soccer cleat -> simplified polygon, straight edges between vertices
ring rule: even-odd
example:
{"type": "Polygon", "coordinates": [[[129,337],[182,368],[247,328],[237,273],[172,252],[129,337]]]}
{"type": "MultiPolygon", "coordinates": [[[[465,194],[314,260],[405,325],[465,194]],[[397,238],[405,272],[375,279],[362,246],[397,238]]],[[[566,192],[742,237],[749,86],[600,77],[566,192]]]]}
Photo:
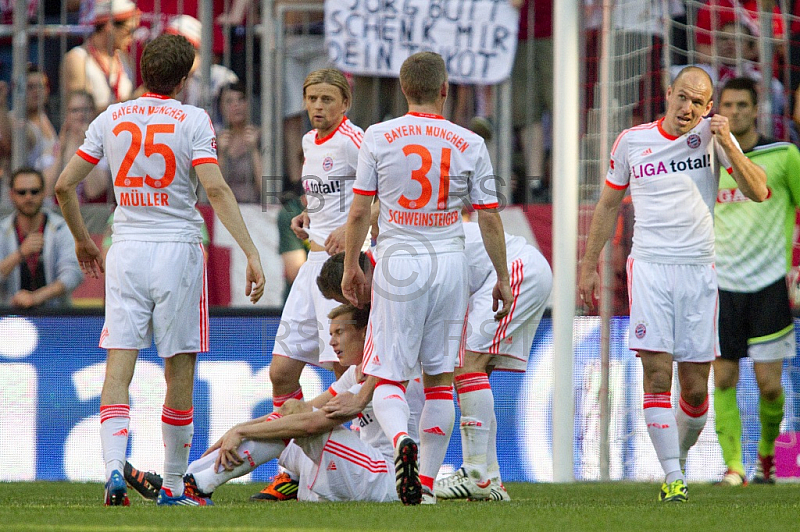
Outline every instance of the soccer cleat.
{"type": "Polygon", "coordinates": [[[195,493],[191,493],[191,490],[185,490],[183,494],[179,496],[173,496],[170,490],[162,488],[159,493],[157,504],[160,506],[212,506],[213,504],[210,498],[200,496],[195,493]]]}
{"type": "Polygon", "coordinates": [[[124,478],[128,485],[143,497],[148,500],[157,500],[159,495],[159,491],[162,487],[163,481],[161,477],[155,473],[151,472],[146,472],[138,470],[132,466],[129,462],[126,462],[123,470],[124,478]]]}
{"type": "Polygon", "coordinates": [[[250,501],[281,501],[296,500],[299,487],[299,482],[295,480],[287,473],[284,472],[277,475],[273,478],[271,483],[264,488],[258,493],[250,497],[250,501]]]}
{"type": "Polygon", "coordinates": [[[130,502],[127,493],[127,488],[122,474],[118,470],[114,470],[105,485],[105,493],[104,506],[130,506],[130,502]]]}
{"type": "Polygon", "coordinates": [[[200,490],[197,485],[195,478],[192,474],[187,474],[183,476],[184,484],[184,493],[192,495],[198,497],[202,499],[208,499],[209,503],[213,493],[206,493],[200,490]]]}
{"type": "Polygon", "coordinates": [[[659,500],[663,502],[687,502],[688,498],[688,489],[683,480],[679,479],[669,484],[664,483],[662,484],[659,496],[659,500]]]}
{"type": "Polygon", "coordinates": [[[501,481],[498,479],[491,479],[490,490],[491,488],[490,500],[497,501],[510,502],[511,498],[501,481]]]}
{"type": "Polygon", "coordinates": [[[745,477],[739,473],[731,469],[728,469],[722,478],[722,479],[713,484],[716,486],[727,487],[735,487],[739,486],[743,487],[747,486],[748,483],[745,477]]]}
{"type": "Polygon", "coordinates": [[[774,455],[763,456],[759,454],[756,466],[756,472],[752,482],[755,484],[775,484],[776,470],[774,460],[774,455]]]}
{"type": "Polygon", "coordinates": [[[394,458],[396,478],[396,487],[399,499],[406,505],[419,505],[422,501],[422,486],[419,477],[417,460],[418,454],[418,449],[416,444],[409,436],[404,436],[398,443],[394,453],[394,458]]]}
{"type": "Polygon", "coordinates": [[[435,505],[437,502],[437,498],[435,494],[431,490],[425,486],[423,486],[422,490],[422,494],[421,505],[435,505]]]}
{"type": "Polygon", "coordinates": [[[437,497],[443,499],[457,499],[486,500],[492,498],[491,491],[491,482],[487,480],[483,486],[470,476],[464,466],[452,474],[435,482],[435,487],[434,492],[437,497]]]}

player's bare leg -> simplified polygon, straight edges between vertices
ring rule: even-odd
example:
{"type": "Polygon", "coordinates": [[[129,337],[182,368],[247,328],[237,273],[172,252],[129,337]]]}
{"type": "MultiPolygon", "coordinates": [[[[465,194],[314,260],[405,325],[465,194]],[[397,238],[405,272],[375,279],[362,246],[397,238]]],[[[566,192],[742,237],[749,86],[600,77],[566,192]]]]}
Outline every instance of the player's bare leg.
{"type": "Polygon", "coordinates": [[[123,474],[126,457],[130,417],[129,394],[128,390],[132,379],[139,350],[108,349],[105,376],[101,396],[100,416],[101,422],[101,443],[106,472],[105,505],[130,505],[123,474]]]}

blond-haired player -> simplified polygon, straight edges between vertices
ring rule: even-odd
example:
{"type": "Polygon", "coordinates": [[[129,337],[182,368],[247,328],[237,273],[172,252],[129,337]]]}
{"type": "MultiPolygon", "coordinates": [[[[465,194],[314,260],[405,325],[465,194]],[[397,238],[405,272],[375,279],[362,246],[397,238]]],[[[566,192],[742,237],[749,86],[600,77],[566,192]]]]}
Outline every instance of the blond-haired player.
{"type": "Polygon", "coordinates": [[[107,478],[105,505],[129,505],[123,471],[125,463],[130,410],[128,392],[139,350],[155,343],[160,357],[165,358],[166,396],[162,412],[162,430],[165,448],[164,483],[157,502],[161,505],[205,505],[208,501],[184,493],[183,475],[186,470],[193,433],[192,398],[196,353],[208,351],[208,317],[207,282],[201,238],[202,218],[195,208],[197,180],[201,182],[217,215],[247,256],[245,292],[254,303],[262,296],[265,282],[258,252],[249,235],[232,192],[221,175],[217,162],[214,131],[206,111],[176,101],[194,61],[194,48],[184,37],[164,34],[149,43],[142,54],[141,71],[148,92],[136,100],[111,105],[89,125],[85,141],[67,165],[55,186],[61,208],[75,240],[77,258],[84,273],[94,277],[106,271],[105,323],[100,338],[100,346],[108,351],[100,408],[101,438],[107,478]],[[102,254],[89,235],[79,209],[76,188],[104,155],[112,171],[116,201],[112,242],[104,268],[102,254]]]}

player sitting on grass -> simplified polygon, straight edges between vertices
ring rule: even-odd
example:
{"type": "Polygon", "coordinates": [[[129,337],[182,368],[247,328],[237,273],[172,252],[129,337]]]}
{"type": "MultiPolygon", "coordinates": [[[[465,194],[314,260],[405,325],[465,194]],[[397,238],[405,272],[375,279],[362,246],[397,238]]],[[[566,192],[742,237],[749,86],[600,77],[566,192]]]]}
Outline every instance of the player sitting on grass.
{"type": "MultiPolygon", "coordinates": [[[[455,369],[455,386],[461,410],[460,426],[463,464],[455,473],[435,482],[434,495],[441,499],[487,499],[497,501],[511,501],[502,483],[497,458],[496,438],[497,428],[493,396],[488,377],[493,370],[525,372],[534,337],[549,298],[552,284],[552,273],[546,260],[539,251],[520,237],[505,234],[508,266],[514,302],[511,313],[497,322],[492,309],[492,292],[496,279],[492,264],[484,248],[477,223],[464,223],[465,253],[468,260],[469,307],[464,358],[455,369]]],[[[328,258],[316,282],[324,296],[342,302],[341,281],[343,269],[343,253],[328,258]]],[[[359,301],[369,301],[374,263],[363,252],[358,260],[367,280],[364,293],[359,295],[359,301]]],[[[341,396],[324,408],[346,415],[350,407],[335,408],[335,404],[346,399],[341,396]]],[[[353,409],[358,410],[361,405],[356,403],[353,409]]]]}
{"type": "MultiPolygon", "coordinates": [[[[251,472],[260,465],[281,456],[281,465],[299,473],[300,478],[297,499],[307,501],[357,501],[388,502],[397,500],[393,462],[393,447],[375,420],[370,404],[357,416],[359,431],[352,430],[341,423],[354,417],[331,419],[320,408],[335,396],[343,392],[357,393],[364,378],[361,367],[369,308],[359,309],[351,305],[340,305],[329,314],[331,339],[330,343],[343,366],[348,366],[348,370],[328,390],[309,402],[295,400],[287,401],[277,412],[234,426],[199,459],[190,464],[184,479],[185,489],[208,501],[216,488],[228,481],[251,472]]],[[[150,473],[143,473],[126,466],[126,481],[146,499],[157,498],[160,476],[150,473]]],[[[412,418],[418,420],[423,404],[421,382],[411,380],[407,391],[412,418]]]]}

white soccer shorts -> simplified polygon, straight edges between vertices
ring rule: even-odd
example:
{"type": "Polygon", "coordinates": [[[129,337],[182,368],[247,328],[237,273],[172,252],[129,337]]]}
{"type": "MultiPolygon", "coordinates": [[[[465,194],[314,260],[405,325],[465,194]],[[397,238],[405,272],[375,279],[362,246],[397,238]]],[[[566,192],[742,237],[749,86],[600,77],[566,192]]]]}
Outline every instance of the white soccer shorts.
{"type": "Polygon", "coordinates": [[[330,321],[327,315],[340,303],[324,298],[317,286],[316,280],[324,263],[328,257],[327,251],[309,252],[307,261],[302,265],[292,286],[282,313],[272,352],[273,356],[282,356],[323,367],[330,367],[330,363],[339,361],[330,345],[330,321]]]}
{"type": "Polygon", "coordinates": [[[650,263],[628,257],[627,265],[630,306],[629,349],[671,353],[676,362],[711,362],[720,354],[717,325],[718,315],[718,298],[717,277],[713,264],[666,264],[650,263]]]}
{"type": "Polygon", "coordinates": [[[368,336],[365,346],[364,373],[384,379],[399,382],[416,378],[422,372],[433,375],[452,372],[456,364],[460,364],[463,356],[466,311],[468,302],[467,267],[463,252],[453,252],[436,255],[419,254],[412,255],[397,251],[390,259],[380,258],[376,263],[373,276],[372,303],[368,336]]]}
{"type": "Polygon", "coordinates": [[[209,348],[207,283],[203,249],[201,243],[126,241],[112,243],[106,258],[105,301],[105,321],[99,344],[103,349],[144,349],[150,347],[154,340],[160,357],[167,358],[180,353],[207,352],[209,348]]]}
{"type": "Polygon", "coordinates": [[[533,340],[548,301],[552,286],[552,273],[545,259],[538,252],[530,252],[512,262],[509,268],[511,289],[514,296],[511,312],[499,322],[494,319],[492,292],[496,282],[496,277],[494,273],[488,276],[481,287],[470,297],[466,342],[466,350],[471,352],[494,355],[487,364],[495,370],[522,372],[526,370],[533,340]]]}

